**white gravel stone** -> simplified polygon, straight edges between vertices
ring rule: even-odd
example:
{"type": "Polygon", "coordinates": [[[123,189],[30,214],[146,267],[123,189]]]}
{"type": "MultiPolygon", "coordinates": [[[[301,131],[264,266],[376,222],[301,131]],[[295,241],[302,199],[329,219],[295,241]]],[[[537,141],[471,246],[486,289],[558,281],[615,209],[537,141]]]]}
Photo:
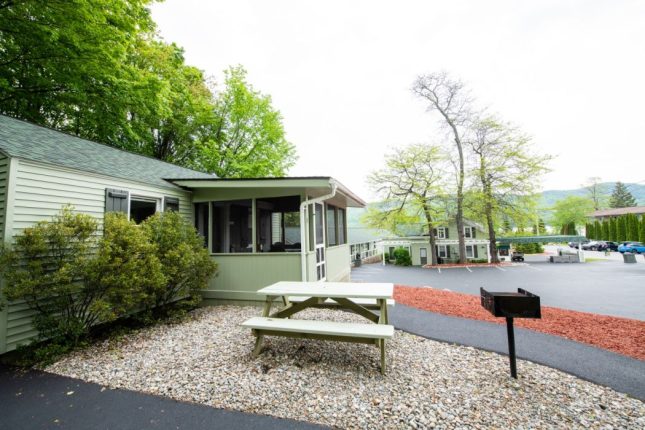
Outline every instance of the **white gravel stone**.
{"type": "MultiPolygon", "coordinates": [[[[241,322],[261,313],[258,307],[218,306],[195,310],[186,322],[149,328],[75,352],[44,370],[97,383],[113,388],[129,389],[217,407],[307,421],[342,428],[428,429],[497,428],[529,429],[542,428],[645,428],[645,405],[641,401],[550,368],[518,360],[519,380],[509,378],[507,357],[471,348],[440,343],[398,331],[388,345],[388,375],[379,374],[379,349],[370,345],[271,337],[265,338],[265,350],[258,359],[250,356],[255,341],[249,330],[238,327],[241,322]]],[[[325,310],[308,310],[296,316],[300,318],[363,322],[362,318],[349,313],[325,310]]]]}

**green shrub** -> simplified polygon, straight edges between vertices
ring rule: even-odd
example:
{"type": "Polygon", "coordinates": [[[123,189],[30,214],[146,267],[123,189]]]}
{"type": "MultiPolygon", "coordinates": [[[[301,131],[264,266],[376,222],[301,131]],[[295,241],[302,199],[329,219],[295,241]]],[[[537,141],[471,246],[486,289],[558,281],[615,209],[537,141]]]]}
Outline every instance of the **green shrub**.
{"type": "Polygon", "coordinates": [[[162,306],[178,298],[191,297],[197,300],[201,299],[199,292],[207,286],[208,281],[216,271],[217,266],[210,256],[204,245],[203,239],[191,225],[177,212],[158,213],[144,221],[141,226],[149,240],[154,246],[156,255],[161,264],[161,270],[166,282],[159,288],[154,288],[152,306],[162,306]]]}
{"type": "Polygon", "coordinates": [[[166,282],[161,263],[156,254],[156,245],[149,240],[147,235],[134,221],[128,220],[124,214],[114,212],[105,214],[104,223],[104,233],[95,256],[90,262],[86,282],[103,295],[106,300],[98,301],[90,306],[96,309],[94,320],[90,323],[106,322],[140,310],[154,304],[158,292],[164,288],[166,282]]]}
{"type": "Polygon", "coordinates": [[[395,265],[405,266],[409,266],[412,264],[410,255],[409,251],[405,248],[400,247],[394,250],[393,255],[395,259],[395,265]]]}
{"type": "Polygon", "coordinates": [[[383,255],[383,259],[387,265],[388,262],[389,264],[390,258],[389,253],[387,252],[386,251],[383,255]]]}
{"type": "Polygon", "coordinates": [[[97,246],[97,222],[91,216],[72,213],[71,207],[66,207],[50,221],[42,221],[18,234],[12,247],[3,249],[1,269],[6,279],[6,284],[3,291],[8,300],[24,300],[29,307],[37,312],[32,321],[42,337],[66,340],[76,343],[86,332],[95,314],[94,303],[101,303],[100,308],[108,307],[101,305],[106,298],[96,290],[94,285],[84,283],[89,260],[90,251],[97,246]]]}

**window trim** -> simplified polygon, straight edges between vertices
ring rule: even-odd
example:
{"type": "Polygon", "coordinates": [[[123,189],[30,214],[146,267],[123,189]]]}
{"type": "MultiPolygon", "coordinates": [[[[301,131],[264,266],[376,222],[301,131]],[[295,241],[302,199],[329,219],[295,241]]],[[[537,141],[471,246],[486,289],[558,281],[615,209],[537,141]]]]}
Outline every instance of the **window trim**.
{"type": "Polygon", "coordinates": [[[474,227],[470,226],[464,226],[464,237],[470,239],[474,238],[472,232],[473,234],[474,227]],[[466,233],[468,230],[468,234],[466,233]]]}
{"type": "Polygon", "coordinates": [[[446,231],[448,227],[437,227],[437,238],[440,239],[446,239],[446,231]]]}
{"type": "Polygon", "coordinates": [[[475,252],[474,247],[478,245],[466,245],[465,248],[466,254],[466,258],[469,258],[474,259],[475,257],[475,252]],[[470,256],[469,253],[469,249],[470,251],[470,256]]]}
{"type": "Polygon", "coordinates": [[[447,249],[448,245],[440,244],[438,245],[437,246],[437,256],[441,258],[448,258],[448,253],[447,249]]]}

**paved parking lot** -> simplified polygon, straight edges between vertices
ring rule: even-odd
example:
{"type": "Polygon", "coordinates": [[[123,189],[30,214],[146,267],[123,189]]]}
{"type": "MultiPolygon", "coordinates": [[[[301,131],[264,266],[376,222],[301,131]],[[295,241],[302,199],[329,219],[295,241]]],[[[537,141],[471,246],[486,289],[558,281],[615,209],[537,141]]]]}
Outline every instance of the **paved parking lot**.
{"type": "Polygon", "coordinates": [[[613,258],[603,261],[593,261],[581,264],[554,264],[546,262],[546,256],[527,256],[526,264],[509,267],[480,267],[433,269],[425,269],[417,267],[400,267],[392,265],[368,264],[352,270],[351,280],[357,282],[391,282],[397,284],[412,286],[427,286],[475,295],[479,295],[479,288],[483,287],[491,291],[514,291],[519,287],[539,295],[543,305],[595,313],[645,320],[645,258],[638,256],[636,264],[624,264],[621,259],[613,258]]]}

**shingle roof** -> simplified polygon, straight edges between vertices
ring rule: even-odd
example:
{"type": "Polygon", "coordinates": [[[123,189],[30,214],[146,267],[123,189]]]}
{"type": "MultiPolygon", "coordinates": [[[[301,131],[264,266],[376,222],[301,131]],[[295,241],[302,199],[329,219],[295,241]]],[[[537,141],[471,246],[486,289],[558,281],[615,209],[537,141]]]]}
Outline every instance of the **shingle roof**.
{"type": "Polygon", "coordinates": [[[194,179],[215,178],[215,176],[182,167],[169,163],[70,135],[23,121],[0,115],[0,150],[9,156],[35,161],[43,162],[83,171],[121,178],[163,187],[176,187],[164,178],[189,178],[194,179]]]}
{"type": "Polygon", "coordinates": [[[637,207],[615,208],[611,209],[607,209],[599,210],[594,212],[589,216],[596,217],[613,216],[617,216],[627,214],[645,214],[645,206],[639,206],[637,207]]]}

